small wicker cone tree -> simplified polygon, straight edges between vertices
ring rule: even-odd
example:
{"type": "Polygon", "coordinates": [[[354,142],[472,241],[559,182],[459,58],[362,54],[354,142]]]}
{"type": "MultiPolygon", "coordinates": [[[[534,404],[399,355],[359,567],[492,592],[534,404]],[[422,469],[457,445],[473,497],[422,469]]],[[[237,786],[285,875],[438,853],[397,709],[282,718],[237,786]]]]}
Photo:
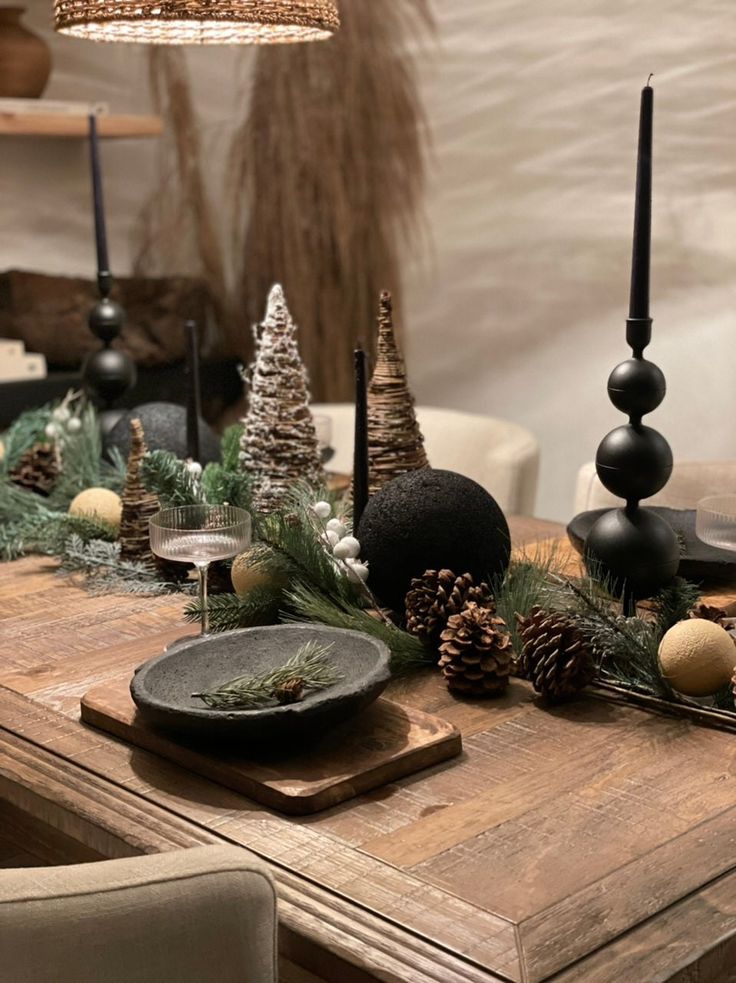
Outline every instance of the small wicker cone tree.
{"type": "Polygon", "coordinates": [[[140,419],[133,419],[130,424],[131,434],[131,442],[127,465],[126,476],[122,497],[122,512],[119,536],[121,559],[154,562],[154,557],[150,550],[149,527],[149,520],[159,509],[158,499],[144,488],[140,475],[141,463],[147,452],[143,428],[140,419]]]}
{"type": "Polygon", "coordinates": [[[252,475],[253,483],[253,505],[258,512],[267,513],[284,505],[289,488],[302,479],[318,487],[324,477],[315,428],[309,408],[308,374],[300,356],[296,336],[297,328],[289,312],[281,286],[275,285],[270,292],[265,319],[256,335],[256,352],[249,374],[250,387],[248,407],[241,444],[241,466],[252,475]]]}
{"type": "Polygon", "coordinates": [[[375,369],[368,390],[368,433],[370,480],[369,493],[374,495],[383,485],[404,473],[429,467],[423,439],[415,414],[415,402],[408,386],[404,361],[396,342],[393,323],[391,294],[382,292],[378,321],[379,331],[375,369]]]}

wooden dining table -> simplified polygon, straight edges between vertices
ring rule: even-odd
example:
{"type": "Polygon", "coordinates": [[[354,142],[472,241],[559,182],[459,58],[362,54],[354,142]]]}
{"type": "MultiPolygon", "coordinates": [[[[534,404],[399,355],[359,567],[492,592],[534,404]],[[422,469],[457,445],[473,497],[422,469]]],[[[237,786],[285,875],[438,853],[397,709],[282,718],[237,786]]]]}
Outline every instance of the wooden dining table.
{"type": "MultiPolygon", "coordinates": [[[[79,720],[80,697],[93,686],[128,673],[185,631],[182,596],[91,595],[56,572],[54,560],[33,557],[0,566],[0,837],[43,863],[76,863],[225,842],[239,844],[266,862],[278,883],[282,983],[366,983],[485,983],[489,981],[583,983],[718,983],[736,980],[736,739],[733,734],[589,697],[552,709],[541,707],[526,683],[515,679],[504,696],[494,700],[464,700],[450,695],[439,672],[430,668],[391,682],[390,700],[440,716],[462,731],[463,754],[309,817],[286,817],[162,758],[86,726],[79,720]]],[[[561,535],[563,527],[536,519],[515,518],[510,523],[515,546],[561,535]]]]}

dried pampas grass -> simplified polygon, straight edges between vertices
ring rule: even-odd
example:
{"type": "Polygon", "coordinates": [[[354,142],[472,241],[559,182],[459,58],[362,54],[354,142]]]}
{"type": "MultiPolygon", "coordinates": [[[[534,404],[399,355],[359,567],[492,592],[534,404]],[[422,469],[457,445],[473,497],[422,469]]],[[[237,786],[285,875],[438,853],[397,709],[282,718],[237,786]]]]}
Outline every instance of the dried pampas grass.
{"type": "Polygon", "coordinates": [[[135,270],[138,276],[186,271],[200,275],[209,290],[218,324],[217,347],[233,351],[240,333],[230,318],[225,259],[217,230],[221,219],[208,196],[202,170],[202,144],[184,52],[178,48],[153,46],[149,54],[150,85],[155,108],[168,121],[161,155],[159,181],[141,216],[135,270]]]}
{"type": "Polygon", "coordinates": [[[420,226],[420,207],[424,185],[425,120],[415,78],[410,43],[417,33],[432,28],[430,0],[341,0],[342,29],[329,42],[268,46],[258,48],[252,90],[243,84],[241,123],[233,132],[227,186],[214,204],[204,180],[205,157],[185,54],[181,49],[152,47],[148,57],[155,105],[167,121],[158,185],[141,219],[136,270],[142,275],[187,271],[202,276],[212,296],[219,325],[218,351],[249,360],[252,353],[251,325],[259,321],[272,283],[282,282],[300,330],[300,350],[309,369],[314,399],[336,401],[353,398],[352,351],[357,340],[375,352],[374,312],[382,289],[390,289],[399,305],[403,249],[420,226]]]}
{"type": "Polygon", "coordinates": [[[310,372],[312,392],[317,400],[351,400],[353,392],[351,352],[359,338],[373,350],[375,308],[381,289],[389,289],[399,299],[403,248],[417,228],[425,175],[424,156],[425,122],[408,44],[411,31],[432,26],[429,0],[341,0],[342,29],[331,41],[320,44],[263,48],[259,50],[249,113],[233,145],[233,181],[238,190],[234,252],[243,258],[239,281],[243,307],[252,323],[257,320],[272,281],[282,282],[300,328],[300,349],[310,372]]]}

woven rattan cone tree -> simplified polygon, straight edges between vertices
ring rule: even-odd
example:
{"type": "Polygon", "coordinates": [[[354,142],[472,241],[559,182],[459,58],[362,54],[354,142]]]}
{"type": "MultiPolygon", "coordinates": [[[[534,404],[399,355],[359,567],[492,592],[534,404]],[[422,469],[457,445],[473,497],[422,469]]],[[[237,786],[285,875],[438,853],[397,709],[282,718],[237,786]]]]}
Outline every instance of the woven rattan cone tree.
{"type": "Polygon", "coordinates": [[[394,330],[391,295],[385,292],[381,294],[378,321],[378,342],[375,368],[368,390],[368,432],[370,479],[370,494],[374,494],[385,484],[402,474],[429,466],[424,446],[424,440],[415,414],[415,401],[408,387],[405,364],[397,344],[394,330]]]}
{"type": "Polygon", "coordinates": [[[149,519],[160,509],[157,497],[146,490],[141,479],[140,470],[141,464],[147,452],[143,428],[140,419],[133,419],[130,424],[131,440],[124,487],[122,497],[122,511],[119,535],[121,559],[140,561],[153,560],[149,538],[149,519]]]}
{"type": "Polygon", "coordinates": [[[290,487],[300,481],[305,481],[317,487],[324,478],[315,428],[309,406],[310,401],[307,371],[300,357],[296,335],[297,329],[288,309],[282,288],[277,284],[271,291],[264,321],[256,333],[256,353],[247,377],[250,383],[248,407],[241,444],[241,463],[253,479],[253,505],[259,512],[267,513],[284,505],[290,487]]]}

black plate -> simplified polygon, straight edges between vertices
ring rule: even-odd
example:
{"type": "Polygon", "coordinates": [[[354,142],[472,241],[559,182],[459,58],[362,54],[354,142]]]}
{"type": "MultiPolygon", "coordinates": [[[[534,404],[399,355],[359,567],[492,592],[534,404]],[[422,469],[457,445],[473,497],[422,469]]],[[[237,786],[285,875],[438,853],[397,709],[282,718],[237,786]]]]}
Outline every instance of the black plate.
{"type": "Polygon", "coordinates": [[[390,652],[385,644],[366,634],[323,626],[299,625],[280,625],[233,631],[179,643],[164,654],[146,663],[138,669],[131,683],[131,694],[141,714],[153,726],[184,736],[212,739],[235,739],[248,742],[247,749],[254,751],[271,742],[319,735],[326,729],[358,713],[378,697],[390,679],[390,652]],[[302,701],[291,705],[236,711],[208,709],[193,693],[210,690],[241,675],[265,673],[282,665],[306,642],[311,640],[334,645],[327,656],[344,678],[325,690],[308,692],[302,701]]]}
{"type": "MultiPolygon", "coordinates": [[[[661,507],[649,507],[651,511],[657,514],[667,521],[678,536],[681,549],[681,557],[679,575],[690,580],[701,581],[715,580],[720,581],[736,579],[736,553],[708,545],[699,540],[695,533],[696,510],[678,510],[661,507]]],[[[596,520],[611,509],[604,508],[581,513],[574,517],[567,527],[568,536],[577,553],[583,554],[585,539],[596,520]]]]}

